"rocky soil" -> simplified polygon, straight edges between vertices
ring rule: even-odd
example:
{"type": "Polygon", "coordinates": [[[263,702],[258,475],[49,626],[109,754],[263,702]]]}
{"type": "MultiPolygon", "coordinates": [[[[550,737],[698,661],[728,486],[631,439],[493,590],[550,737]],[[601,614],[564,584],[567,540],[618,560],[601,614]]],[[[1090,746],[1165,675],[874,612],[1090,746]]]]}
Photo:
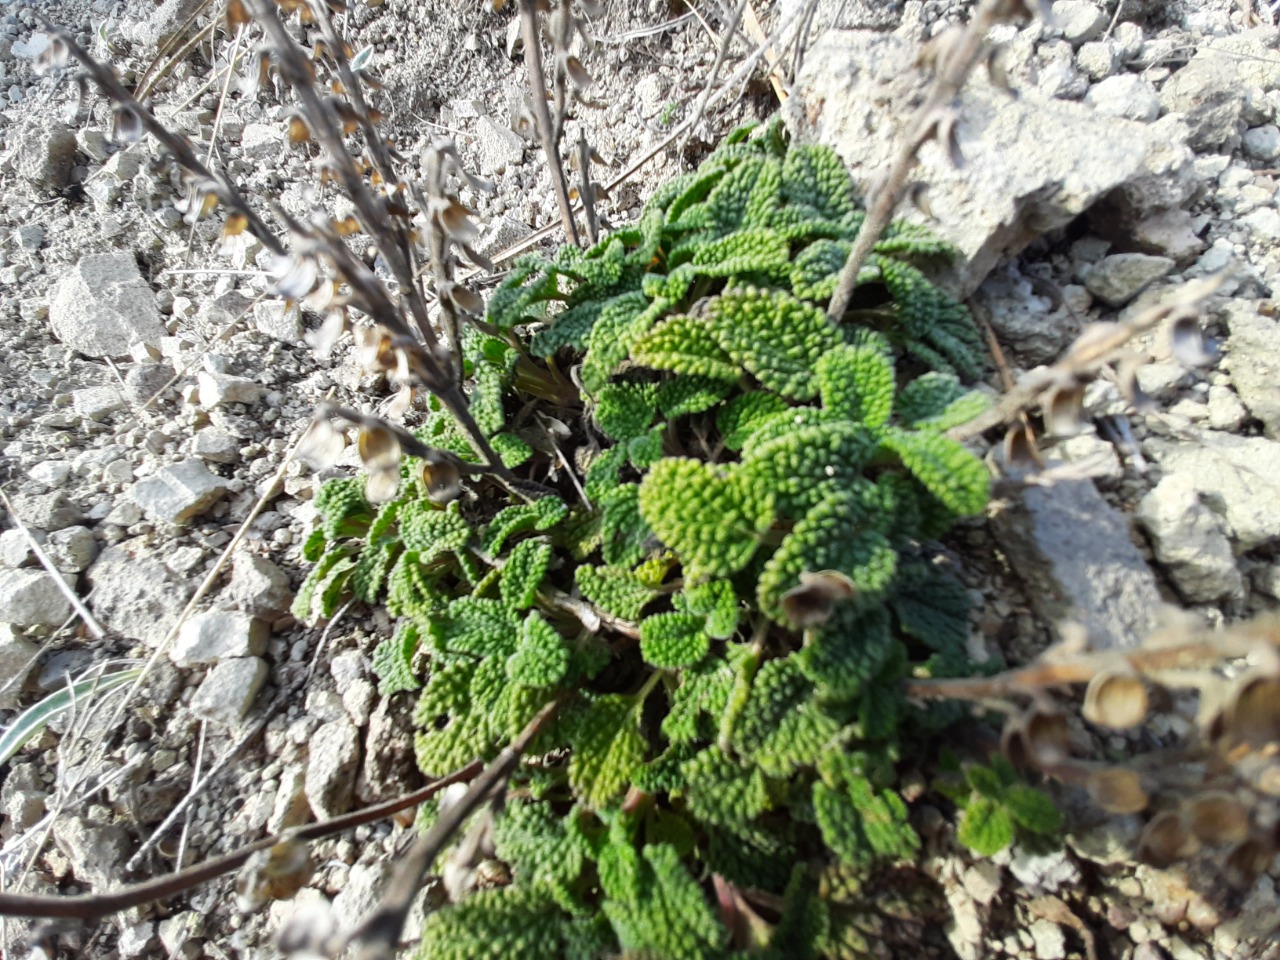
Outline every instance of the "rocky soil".
{"type": "MultiPolygon", "coordinates": [[[[134,82],[201,4],[195,0],[18,0],[0,8],[0,475],[13,509],[0,522],[0,704],[5,720],[99,664],[153,661],[140,691],[54,722],[0,770],[0,869],[5,889],[71,893],[169,871],[290,826],[398,795],[414,786],[408,702],[378,698],[368,653],[391,626],[381,612],[352,608],[318,631],[288,616],[319,479],[287,456],[323,396],[369,410],[386,401],[385,385],[359,373],[345,345],[319,360],[303,341],[314,319],[272,297],[263,249],[244,236],[221,242],[219,221],[185,222],[180,178],[153,142],[113,146],[108,103],[34,67],[48,39],[36,15],[51,17],[134,82]],[[44,568],[19,521],[105,632],[98,636],[44,568]]],[[[1280,38],[1271,4],[1205,0],[1059,0],[1053,21],[1003,33],[1004,65],[1017,98],[978,77],[966,93],[959,172],[926,148],[920,166],[936,228],[965,253],[948,281],[994,329],[1014,374],[1056,358],[1088,322],[1129,317],[1187,279],[1226,272],[1206,321],[1221,350],[1215,363],[1189,368],[1156,340],[1138,383],[1156,402],[1143,414],[1128,410],[1110,379],[1094,382],[1085,402],[1095,428],[1046,451],[1089,477],[1037,490],[954,537],[976,600],[974,651],[1023,662],[1042,648],[1064,616],[1084,621],[1097,645],[1131,647],[1155,626],[1162,601],[1222,623],[1274,609],[1280,599],[1280,332],[1272,290],[1280,279],[1280,38]]],[[[1084,815],[1066,852],[976,863],[941,830],[928,861],[949,906],[948,944],[956,956],[1159,958],[1279,957],[1280,865],[1229,903],[1196,885],[1196,872],[1138,867],[1129,857],[1140,821],[1084,815]]],[[[517,132],[526,88],[509,10],[431,0],[354,4],[343,28],[384,78],[385,126],[412,167],[431,137],[454,135],[466,162],[499,185],[493,196],[467,197],[488,225],[480,248],[493,257],[558,218],[541,150],[517,132]]],[[[921,42],[967,14],[964,0],[821,0],[786,113],[794,131],[840,149],[865,187],[880,167],[912,93],[905,65],[921,42]]],[[[68,957],[274,957],[273,936],[296,909],[331,899],[339,922],[351,923],[371,906],[407,832],[388,822],[318,845],[316,877],[295,899],[246,914],[223,881],[184,899],[85,928],[6,924],[6,950],[37,934],[68,957]]],[[[582,121],[611,178],[662,141],[692,109],[715,56],[722,4],[609,2],[583,58],[599,82],[582,121]]],[[[241,47],[224,34],[193,47],[155,88],[158,112],[256,197],[306,210],[312,188],[302,156],[283,139],[288,106],[269,92],[250,96],[241,47]]],[[[659,182],[689,167],[726,130],[777,105],[759,68],[693,130],[612,191],[604,213],[624,223],[659,182]]],[[[754,4],[766,31],[798,13],[799,0],[754,4]]],[[[1176,711],[1158,719],[1161,736],[1186,732],[1190,720],[1176,711]]],[[[725,75],[755,46],[739,37],[725,75]]]]}

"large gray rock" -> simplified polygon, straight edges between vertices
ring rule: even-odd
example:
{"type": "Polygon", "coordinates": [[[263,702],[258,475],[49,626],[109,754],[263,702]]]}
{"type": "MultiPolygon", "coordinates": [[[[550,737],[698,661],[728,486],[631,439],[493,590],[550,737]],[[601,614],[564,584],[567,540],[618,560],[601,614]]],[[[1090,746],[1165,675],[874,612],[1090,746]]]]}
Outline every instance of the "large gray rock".
{"type": "Polygon", "coordinates": [[[264,622],[245,613],[227,610],[214,610],[194,615],[182,625],[169,652],[170,659],[178,666],[187,667],[216,662],[230,658],[257,657],[265,652],[269,631],[264,622]]]}
{"type": "Polygon", "coordinates": [[[1152,283],[1168,275],[1174,269],[1175,263],[1171,258],[1140,253],[1120,253],[1103,258],[1084,277],[1085,286],[1094,297],[1113,308],[1123,307],[1152,283]]]}
{"type": "Polygon", "coordinates": [[[230,583],[228,589],[230,599],[237,607],[256,616],[277,617],[287,612],[294,600],[288,576],[272,561],[246,551],[241,551],[235,555],[230,583]]]}
{"type": "Polygon", "coordinates": [[[1085,102],[1104,115],[1145,122],[1153,121],[1159,116],[1160,102],[1155,90],[1137,74],[1121,74],[1109,77],[1092,86],[1086,95],[1085,102]]]}
{"type": "Polygon", "coordinates": [[[1089,0],[1057,0],[1052,6],[1048,25],[1051,30],[1059,33],[1069,42],[1076,46],[1096,39],[1102,35],[1108,26],[1109,18],[1102,8],[1089,0]]]}
{"type": "Polygon", "coordinates": [[[145,511],[149,518],[175,524],[181,524],[204,512],[227,492],[226,481],[211,472],[201,460],[187,460],[163,468],[151,477],[135,483],[129,492],[130,497],[145,511]]]}
{"type": "Polygon", "coordinates": [[[1156,627],[1156,613],[1160,600],[1156,582],[1141,553],[1130,539],[1128,521],[1103,499],[1090,480],[1059,482],[1047,487],[1030,486],[993,519],[993,530],[1014,571],[1026,583],[1027,594],[1038,614],[1051,622],[1069,619],[1084,624],[1095,649],[1133,648],[1156,627]]]}
{"type": "Polygon", "coordinates": [[[189,34],[199,22],[188,24],[192,16],[206,5],[200,0],[161,0],[146,17],[126,17],[116,26],[122,36],[139,48],[139,52],[145,55],[151,55],[161,46],[184,35],[184,27],[189,34]]]}
{"type": "Polygon", "coordinates": [[[1238,599],[1244,597],[1243,582],[1221,520],[1201,502],[1194,477],[1186,473],[1176,473],[1167,476],[1140,501],[1135,519],[1149,533],[1157,560],[1165,567],[1174,584],[1185,599],[1192,602],[1210,603],[1225,598],[1238,599]]]}
{"type": "Polygon", "coordinates": [[[40,651],[39,646],[32,642],[21,637],[11,624],[0,624],[0,709],[13,709],[18,706],[28,673],[34,667],[36,658],[40,651]]]}
{"type": "Polygon", "coordinates": [[[210,670],[191,701],[191,712],[197,717],[230,727],[239,723],[247,713],[268,675],[268,665],[259,656],[224,660],[210,670]]]}
{"type": "Polygon", "coordinates": [[[309,742],[309,755],[305,784],[306,796],[317,819],[327,819],[344,813],[351,807],[360,758],[359,740],[357,728],[345,716],[319,726],[309,742]]]}
{"type": "Polygon", "coordinates": [[[17,171],[22,178],[48,190],[61,190],[67,186],[73,166],[76,150],[75,131],[59,122],[36,123],[22,133],[16,156],[17,171]]]}
{"type": "Polygon", "coordinates": [[[124,252],[86,256],[57,284],[50,303],[49,320],[55,336],[70,348],[91,357],[115,357],[128,355],[132,345],[140,341],[156,343],[166,335],[152,290],[140,273],[132,256],[124,252]]]}
{"type": "Polygon", "coordinates": [[[1144,443],[1144,451],[1159,463],[1166,475],[1185,473],[1193,479],[1202,503],[1225,520],[1228,535],[1233,539],[1238,552],[1248,551],[1280,538],[1280,510],[1275,509],[1280,500],[1280,443],[1260,437],[1244,437],[1216,431],[1187,428],[1176,438],[1153,437],[1144,443]]]}
{"type": "Polygon", "coordinates": [[[94,613],[109,628],[127,637],[155,646],[161,643],[175,622],[192,590],[190,585],[174,577],[159,557],[149,552],[140,540],[129,540],[105,549],[86,573],[93,591],[88,600],[94,613]]]}
{"type": "Polygon", "coordinates": [[[1160,103],[1165,112],[1181,114],[1189,129],[1188,144],[1195,150],[1202,151],[1216,148],[1235,135],[1243,104],[1241,80],[1234,61],[1219,55],[1196,56],[1166,81],[1160,92],[1160,103]]]}
{"type": "MultiPolygon", "coordinates": [[[[935,220],[927,224],[962,251],[953,275],[941,279],[961,295],[971,294],[997,261],[1015,254],[1048,231],[1064,226],[1101,198],[1148,178],[1175,184],[1159,193],[1138,191],[1130,199],[1130,217],[1150,215],[1149,198],[1171,207],[1187,197],[1191,154],[1177,141],[1178,129],[1100,116],[1093,108],[1077,103],[1009,96],[980,75],[973,78],[960,97],[959,145],[966,163],[956,170],[936,141],[925,144],[911,177],[924,184],[935,220]]],[[[812,45],[786,110],[789,124],[801,139],[831,145],[847,161],[859,186],[866,192],[887,168],[913,114],[901,105],[918,101],[926,81],[914,66],[917,47],[899,36],[867,31],[832,31],[812,45]]],[[[903,208],[902,216],[924,222],[923,213],[903,208]]]]}
{"type": "Polygon", "coordinates": [[[71,615],[72,607],[59,585],[50,574],[42,569],[24,568],[13,570],[0,570],[0,622],[24,627],[41,626],[59,626],[71,615]]]}
{"type": "Polygon", "coordinates": [[[1220,308],[1229,332],[1228,348],[1222,366],[1229,370],[1234,387],[1251,414],[1262,422],[1266,435],[1274,439],[1280,437],[1280,324],[1274,316],[1262,316],[1258,311],[1259,301],[1229,300],[1220,308]]]}

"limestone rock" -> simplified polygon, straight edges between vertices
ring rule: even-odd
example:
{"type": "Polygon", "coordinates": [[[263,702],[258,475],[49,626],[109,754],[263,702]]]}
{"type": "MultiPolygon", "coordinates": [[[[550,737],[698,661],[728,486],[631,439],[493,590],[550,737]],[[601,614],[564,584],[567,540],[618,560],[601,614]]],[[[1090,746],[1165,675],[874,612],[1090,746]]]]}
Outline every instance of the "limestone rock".
{"type": "Polygon", "coordinates": [[[98,544],[92,532],[86,527],[77,525],[58,530],[49,535],[45,549],[49,558],[60,572],[73,574],[81,572],[91,564],[98,554],[98,544]]]}
{"type": "MultiPolygon", "coordinates": [[[[1180,128],[1100,116],[1092,107],[1076,103],[1015,98],[977,78],[960,95],[959,147],[967,162],[956,170],[937,143],[925,144],[912,176],[925,184],[934,216],[928,225],[960,249],[961,255],[943,280],[956,294],[969,295],[998,261],[1011,257],[1047,231],[1065,226],[1101,198],[1140,182],[1144,188],[1124,198],[1131,216],[1148,216],[1154,209],[1173,206],[1190,195],[1191,155],[1178,139],[1180,128]]],[[[786,111],[788,123],[801,140],[829,144],[845,159],[864,192],[886,167],[913,116],[898,105],[918,99],[925,81],[913,67],[917,48],[900,36],[866,31],[831,31],[819,39],[809,51],[786,111]]],[[[923,220],[923,215],[904,208],[905,218],[923,220]]]]}
{"type": "Polygon", "coordinates": [[[203,371],[198,374],[198,396],[200,405],[208,409],[231,403],[250,404],[256,403],[262,393],[258,383],[249,378],[203,371]]]}
{"type": "Polygon", "coordinates": [[[1136,74],[1122,74],[1106,78],[1091,87],[1085,97],[1085,101],[1101,114],[1146,122],[1153,121],[1159,116],[1160,106],[1158,95],[1149,83],[1136,74]]]}
{"type": "Polygon", "coordinates": [[[208,462],[230,464],[239,462],[241,442],[220,428],[210,426],[197,431],[191,441],[191,451],[192,455],[208,462]]]}
{"type": "Polygon", "coordinates": [[[1180,114],[1189,127],[1188,144],[1197,151],[1212,150],[1234,136],[1242,108],[1241,81],[1234,62],[1220,56],[1208,57],[1196,56],[1166,81],[1160,92],[1161,107],[1167,112],[1180,114]]]}
{"type": "Polygon", "coordinates": [[[190,706],[193,715],[225,726],[235,726],[245,717],[268,675],[268,667],[265,661],[256,657],[226,659],[216,664],[208,673],[193,697],[190,706]]]}
{"type": "Polygon", "coordinates": [[[14,570],[0,570],[0,622],[23,627],[60,625],[70,616],[72,609],[70,603],[52,576],[42,569],[25,568],[14,570]]]}
{"type": "Polygon", "coordinates": [[[1156,557],[1165,568],[1178,590],[1188,601],[1210,603],[1225,598],[1243,598],[1243,581],[1220,520],[1201,503],[1193,476],[1186,473],[1176,473],[1167,476],[1139,502],[1135,520],[1149,533],[1156,557]]]}
{"type": "Polygon", "coordinates": [[[16,159],[17,171],[22,178],[48,190],[54,191],[64,189],[68,184],[76,152],[75,130],[61,123],[49,121],[35,124],[31,129],[25,130],[19,142],[16,159]]]}
{"type": "Polygon", "coordinates": [[[1173,259],[1141,253],[1121,253],[1102,258],[1084,277],[1085,286],[1094,297],[1114,308],[1121,308],[1155,281],[1171,273],[1175,266],[1173,259]]]}
{"type": "Polygon", "coordinates": [[[1216,431],[1188,429],[1176,438],[1153,437],[1144,443],[1144,451],[1158,461],[1166,474],[1185,473],[1193,478],[1202,503],[1225,520],[1227,531],[1238,551],[1248,551],[1280,538],[1280,512],[1274,508],[1280,500],[1280,443],[1260,437],[1243,437],[1216,431]]]}
{"type": "Polygon", "coordinates": [[[1272,161],[1280,157],[1280,128],[1273,124],[1267,124],[1246,130],[1242,138],[1242,146],[1246,155],[1254,159],[1262,161],[1272,161]]]}
{"type": "Polygon", "coordinates": [[[165,333],[151,288],[142,277],[132,256],[123,252],[85,256],[58,284],[51,299],[49,319],[54,335],[72,349],[91,357],[128,356],[132,345],[140,341],[156,343],[165,333]]]}
{"type": "Polygon", "coordinates": [[[190,585],[174,577],[159,557],[148,552],[140,540],[130,540],[104,549],[86,574],[93,589],[88,601],[95,615],[113,630],[127,637],[155,646],[161,643],[176,620],[192,589],[190,585]]]}
{"type": "Polygon", "coordinates": [[[1101,7],[1089,0],[1057,0],[1051,7],[1050,29],[1060,33],[1069,42],[1076,46],[1099,38],[1106,29],[1109,19],[1101,7]]]}
{"type": "Polygon", "coordinates": [[[111,385],[101,385],[78,389],[72,392],[72,407],[75,412],[88,420],[99,421],[106,419],[109,415],[123,409],[126,404],[119,388],[111,385]]]}
{"type": "Polygon", "coordinates": [[[40,649],[38,645],[21,637],[11,624],[0,624],[0,709],[13,709],[17,707],[22,693],[26,677],[35,664],[35,659],[40,649]]]}
{"type": "Polygon", "coordinates": [[[129,495],[146,513],[149,518],[175,524],[181,524],[204,512],[228,491],[224,480],[212,473],[200,460],[187,460],[163,468],[153,476],[134,484],[129,495]]]}
{"type": "Polygon", "coordinates": [[[269,617],[280,616],[289,610],[293,600],[293,595],[288,577],[277,565],[267,559],[248,552],[240,552],[235,556],[229,590],[230,599],[241,609],[258,616],[269,617]]]}
{"type": "Polygon", "coordinates": [[[1027,487],[1017,501],[993,519],[993,530],[1013,569],[1027,585],[1027,593],[1038,613],[1051,623],[1071,618],[1084,624],[1095,649],[1132,648],[1153,630],[1160,599],[1155,580],[1141,553],[1130,540],[1128,522],[1103,499],[1090,480],[1060,482],[1048,487],[1027,487]]]}
{"type": "Polygon", "coordinates": [[[358,732],[353,723],[343,717],[323,724],[316,730],[309,743],[309,755],[305,784],[306,796],[317,819],[326,819],[346,812],[351,805],[360,756],[358,732]]]}
{"type": "Polygon", "coordinates": [[[1274,439],[1280,439],[1280,360],[1280,323],[1277,318],[1260,315],[1257,301],[1229,300],[1221,308],[1229,333],[1228,345],[1223,365],[1229,369],[1234,387],[1251,414],[1262,422],[1266,435],[1274,439]]]}
{"type": "Polygon", "coordinates": [[[275,339],[283,342],[296,344],[302,340],[303,332],[300,309],[296,304],[275,300],[258,302],[254,308],[254,323],[259,331],[275,339]]]}
{"type": "Polygon", "coordinates": [[[259,656],[265,652],[269,633],[266,623],[239,611],[213,610],[194,615],[183,624],[169,653],[170,658],[177,666],[188,667],[235,658],[259,656]]]}
{"type": "Polygon", "coordinates": [[[487,116],[482,116],[475,122],[475,131],[477,138],[475,149],[479,164],[480,173],[484,176],[502,175],[509,167],[517,165],[523,160],[524,142],[518,135],[487,116]]]}
{"type": "Polygon", "coordinates": [[[101,891],[118,883],[122,866],[128,859],[131,847],[125,827],[115,825],[105,825],[74,814],[58,817],[53,823],[53,841],[70,862],[72,870],[77,880],[101,891]]]}

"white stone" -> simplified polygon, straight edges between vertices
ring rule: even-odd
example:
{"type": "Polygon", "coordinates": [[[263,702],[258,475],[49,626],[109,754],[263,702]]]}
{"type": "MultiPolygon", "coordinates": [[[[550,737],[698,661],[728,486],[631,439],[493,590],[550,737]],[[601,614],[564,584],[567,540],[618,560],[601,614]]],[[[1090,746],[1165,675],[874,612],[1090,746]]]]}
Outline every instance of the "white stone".
{"type": "Polygon", "coordinates": [[[1249,412],[1235,392],[1227,386],[1214,385],[1209,387],[1208,406],[1209,421],[1212,429],[1233,432],[1238,430],[1249,417],[1249,412]]]}
{"type": "Polygon", "coordinates": [[[227,492],[226,483],[198,460],[187,460],[163,468],[153,476],[135,483],[129,492],[130,497],[145,511],[149,518],[175,524],[183,523],[204,512],[227,492]]]}
{"type": "Polygon", "coordinates": [[[317,819],[326,819],[347,812],[353,799],[356,774],[359,768],[359,740],[357,728],[344,716],[319,726],[311,738],[305,783],[306,796],[317,819]]]}
{"type": "Polygon", "coordinates": [[[1280,240],[1280,213],[1273,206],[1266,206],[1253,211],[1240,218],[1240,222],[1254,235],[1267,240],[1280,240]]]}
{"type": "Polygon", "coordinates": [[[1095,81],[1101,80],[1111,75],[1117,67],[1119,59],[1117,46],[1109,41],[1091,41],[1082,45],[1076,55],[1076,64],[1080,71],[1095,81]]]}
{"type": "Polygon", "coordinates": [[[1079,45],[1098,38],[1102,35],[1110,20],[1100,7],[1089,0],[1057,0],[1052,6],[1050,28],[1060,32],[1063,37],[1074,45],[1079,45]]]}
{"type": "MultiPolygon", "coordinates": [[[[21,530],[15,528],[0,532],[0,564],[13,568],[23,567],[37,562],[35,554],[25,533],[21,530]]],[[[27,528],[33,538],[42,546],[47,542],[47,536],[42,530],[27,528]]]]}
{"type": "Polygon", "coordinates": [[[1061,928],[1056,924],[1046,919],[1041,918],[1033,921],[1028,929],[1033,939],[1036,960],[1062,960],[1066,955],[1066,947],[1065,936],[1061,928]]]}
{"type": "Polygon", "coordinates": [[[1165,112],[1181,114],[1189,129],[1188,143],[1194,150],[1208,150],[1216,148],[1235,135],[1242,107],[1241,81],[1235,62],[1219,57],[1208,58],[1197,55],[1165,82],[1160,93],[1160,102],[1165,112]]]}
{"type": "Polygon", "coordinates": [[[1280,440],[1280,360],[1280,324],[1274,316],[1265,316],[1258,312],[1259,301],[1233,299],[1225,302],[1220,309],[1229,332],[1224,364],[1229,369],[1233,387],[1251,414],[1262,422],[1266,436],[1280,440]]]}
{"type": "Polygon", "coordinates": [[[191,700],[190,710],[197,717],[227,726],[235,726],[245,717],[268,675],[268,667],[265,661],[258,657],[222,660],[210,670],[191,700]]]}
{"type": "Polygon", "coordinates": [[[72,392],[72,406],[76,413],[90,420],[102,420],[111,414],[124,408],[126,404],[119,387],[104,385],[78,389],[72,392]]]}
{"type": "Polygon", "coordinates": [[[1144,443],[1144,449],[1160,463],[1166,473],[1185,473],[1193,477],[1202,503],[1226,521],[1226,534],[1234,539],[1237,550],[1247,551],[1280,539],[1280,512],[1275,509],[1280,500],[1280,443],[1260,437],[1242,437],[1217,431],[1197,430],[1176,440],[1154,437],[1144,443]]]}
{"type": "Polygon", "coordinates": [[[1212,603],[1224,598],[1238,599],[1243,597],[1243,581],[1220,519],[1201,503],[1194,476],[1188,473],[1169,474],[1141,500],[1136,513],[1136,521],[1149,533],[1157,560],[1162,564],[1181,594],[1190,602],[1212,603]]]}
{"type": "Polygon", "coordinates": [[[1105,78],[1090,88],[1085,97],[1085,102],[1104,115],[1120,117],[1131,120],[1147,122],[1155,120],[1159,116],[1160,106],[1158,95],[1153,87],[1138,75],[1126,73],[1105,78]]]}
{"type": "Polygon", "coordinates": [[[98,555],[98,546],[93,534],[87,527],[77,525],[64,528],[49,534],[46,551],[49,558],[57,569],[64,573],[79,573],[88,567],[98,555]]]}
{"type": "Polygon", "coordinates": [[[266,123],[249,123],[244,126],[241,138],[241,152],[248,159],[263,159],[277,157],[283,148],[283,133],[279,125],[266,123]]]}
{"type": "Polygon", "coordinates": [[[13,709],[18,706],[27,675],[35,665],[35,659],[40,651],[40,646],[21,637],[11,624],[0,624],[0,709],[13,709]]]}
{"type": "Polygon", "coordinates": [[[194,456],[210,462],[226,464],[233,464],[240,460],[241,441],[217,427],[207,427],[196,432],[191,441],[191,451],[194,456]]]}
{"type": "MultiPolygon", "coordinates": [[[[174,577],[158,557],[148,551],[141,540],[134,539],[104,549],[86,574],[92,590],[88,601],[95,615],[109,628],[127,637],[155,646],[161,643],[176,620],[192,589],[190,584],[174,577]]],[[[122,521],[138,522],[131,517],[120,517],[122,521]]],[[[122,507],[139,509],[126,502],[122,507]]]]}
{"type": "Polygon", "coordinates": [[[1246,131],[1242,137],[1242,146],[1246,155],[1261,161],[1271,161],[1280,157],[1280,128],[1273,124],[1267,124],[1262,126],[1254,127],[1246,131]]]}
{"type": "Polygon", "coordinates": [[[123,252],[85,256],[58,284],[51,297],[49,319],[54,335],[70,348],[91,357],[128,356],[131,346],[139,341],[156,342],[166,334],[150,287],[140,274],[132,255],[123,252]]]}
{"type": "Polygon", "coordinates": [[[50,487],[56,487],[65,484],[70,477],[71,469],[71,464],[65,461],[47,460],[34,464],[28,471],[28,475],[31,479],[50,487]]]}
{"type": "Polygon", "coordinates": [[[249,378],[203,371],[197,375],[199,404],[207,409],[231,403],[252,404],[257,402],[261,395],[261,389],[258,383],[249,378]]]}
{"type": "Polygon", "coordinates": [[[297,304],[276,300],[259,301],[254,308],[254,322],[259,331],[277,340],[288,343],[298,343],[302,338],[303,333],[300,310],[297,304]]]}
{"type": "MultiPolygon", "coordinates": [[[[1201,185],[1192,175],[1191,158],[1176,122],[1145,124],[1116,117],[1102,120],[1095,108],[1079,103],[1011,97],[990,85],[971,84],[962,92],[957,133],[965,165],[956,170],[943,148],[933,141],[924,146],[912,176],[927,186],[933,216],[928,225],[962,252],[940,277],[951,292],[968,296],[999,261],[1006,261],[1049,230],[1065,226],[1104,197],[1123,207],[1124,218],[1138,219],[1179,204],[1201,185]]],[[[891,161],[912,117],[897,106],[919,95],[914,46],[898,35],[868,31],[829,31],[810,48],[785,115],[794,132],[805,141],[829,144],[847,161],[856,182],[864,193],[891,161]]],[[[903,210],[905,218],[925,220],[923,214],[903,210]]]]}
{"type": "Polygon", "coordinates": [[[1121,253],[1102,258],[1084,277],[1085,286],[1093,296],[1114,308],[1121,308],[1155,281],[1171,273],[1176,265],[1170,258],[1138,253],[1121,253]]]}
{"type": "Polygon", "coordinates": [[[267,626],[263,621],[239,611],[215,610],[194,615],[181,626],[176,639],[169,651],[170,658],[177,666],[188,667],[234,658],[260,656],[265,652],[269,633],[267,626]]]}
{"type": "Polygon", "coordinates": [[[51,575],[42,569],[25,568],[14,570],[0,570],[0,622],[24,627],[61,625],[71,614],[72,608],[64,593],[51,575]]]}
{"type": "Polygon", "coordinates": [[[259,616],[272,617],[281,615],[289,610],[293,600],[293,596],[288,577],[278,566],[268,559],[246,551],[241,551],[235,555],[228,592],[232,602],[242,609],[259,616]]]}
{"type": "Polygon", "coordinates": [[[475,149],[479,164],[480,173],[484,176],[492,176],[504,174],[509,168],[519,165],[523,160],[524,142],[517,134],[496,122],[488,116],[482,116],[476,120],[474,128],[476,139],[475,149]]]}

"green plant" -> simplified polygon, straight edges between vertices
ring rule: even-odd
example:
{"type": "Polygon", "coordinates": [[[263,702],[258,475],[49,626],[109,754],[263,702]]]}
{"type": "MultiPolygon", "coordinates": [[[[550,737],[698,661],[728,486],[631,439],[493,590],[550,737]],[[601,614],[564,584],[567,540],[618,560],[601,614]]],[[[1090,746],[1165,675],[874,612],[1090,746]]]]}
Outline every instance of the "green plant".
{"type": "Polygon", "coordinates": [[[985,406],[959,379],[978,370],[980,340],[964,309],[930,284],[915,263],[950,251],[919,227],[895,223],[867,263],[853,308],[837,325],[821,309],[862,221],[851,181],[838,158],[826,148],[788,146],[779,126],[733,134],[697,171],[659,189],[639,220],[586,252],[566,246],[555,257],[520,260],[463,342],[471,415],[521,483],[439,484],[441,457],[474,462],[477,454],[446,409],[435,403],[414,437],[434,458],[402,457],[397,490],[353,478],[328,481],[315,501],[322,520],[305,549],[316,566],[297,598],[299,617],[330,616],[347,595],[385,604],[401,624],[373,655],[384,693],[417,689],[417,761],[429,777],[495,754],[552,700],[562,707],[528,749],[493,825],[494,845],[514,879],[432,914],[421,956],[722,956],[741,948],[840,954],[851,876],[913,855],[919,845],[894,777],[901,748],[940,719],[906,705],[901,680],[966,672],[967,592],[929,560],[922,544],[986,505],[988,478],[984,464],[943,433],[985,406]],[[563,373],[575,367],[581,397],[565,396],[563,373]]]}
{"type": "Polygon", "coordinates": [[[674,121],[679,111],[679,102],[672,100],[665,103],[657,118],[658,125],[665,128],[670,126],[674,121]]]}
{"type": "Polygon", "coordinates": [[[1063,824],[1061,813],[1049,796],[1026,783],[1003,755],[994,753],[988,766],[961,763],[953,757],[944,762],[951,774],[935,783],[935,789],[952,799],[963,813],[956,838],[979,855],[991,856],[1009,847],[1015,840],[1024,848],[1035,851],[1054,847],[1063,824]]]}

